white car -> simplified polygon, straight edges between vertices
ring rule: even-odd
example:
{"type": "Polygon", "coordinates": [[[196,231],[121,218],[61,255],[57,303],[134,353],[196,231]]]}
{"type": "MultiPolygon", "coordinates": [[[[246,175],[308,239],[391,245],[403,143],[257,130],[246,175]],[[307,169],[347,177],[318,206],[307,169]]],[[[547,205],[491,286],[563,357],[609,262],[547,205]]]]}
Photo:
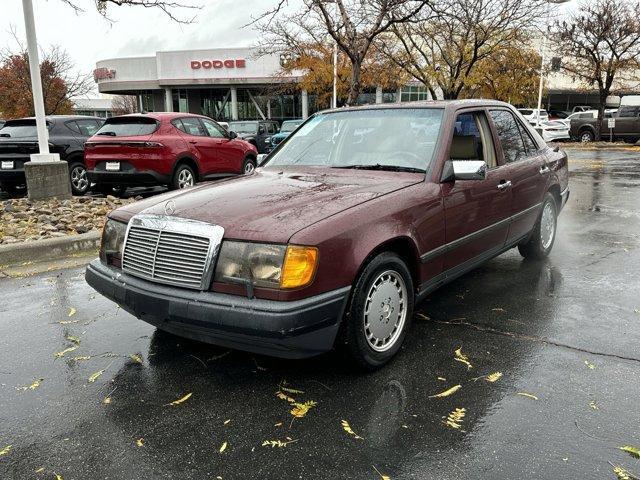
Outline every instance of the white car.
{"type": "Polygon", "coordinates": [[[549,121],[541,121],[539,128],[542,132],[542,137],[545,142],[549,142],[559,140],[570,140],[569,129],[569,124],[562,120],[553,120],[549,121]]]}
{"type": "Polygon", "coordinates": [[[544,122],[549,121],[549,116],[547,111],[543,109],[537,110],[539,109],[517,109],[522,115],[531,125],[535,125],[540,122],[544,122]]]}

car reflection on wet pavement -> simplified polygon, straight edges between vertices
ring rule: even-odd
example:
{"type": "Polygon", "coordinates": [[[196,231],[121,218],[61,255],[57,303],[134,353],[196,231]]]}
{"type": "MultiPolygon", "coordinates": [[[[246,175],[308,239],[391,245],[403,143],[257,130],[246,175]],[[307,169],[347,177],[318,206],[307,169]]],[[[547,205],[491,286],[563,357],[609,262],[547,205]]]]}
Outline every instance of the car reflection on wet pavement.
{"type": "Polygon", "coordinates": [[[264,479],[297,478],[416,479],[615,478],[612,464],[640,474],[638,461],[618,447],[639,444],[640,315],[640,153],[628,150],[571,150],[571,197],[559,220],[558,238],[548,262],[526,262],[513,250],[434,293],[417,308],[412,327],[400,354],[386,367],[368,375],[351,369],[338,352],[303,361],[286,361],[216,348],[167,335],[136,319],[92,291],[84,282],[83,269],[63,270],[25,278],[0,280],[0,324],[4,341],[0,356],[0,479],[55,478],[54,472],[65,479],[248,478],[264,479]],[[459,385],[449,396],[433,396],[459,385]]]}

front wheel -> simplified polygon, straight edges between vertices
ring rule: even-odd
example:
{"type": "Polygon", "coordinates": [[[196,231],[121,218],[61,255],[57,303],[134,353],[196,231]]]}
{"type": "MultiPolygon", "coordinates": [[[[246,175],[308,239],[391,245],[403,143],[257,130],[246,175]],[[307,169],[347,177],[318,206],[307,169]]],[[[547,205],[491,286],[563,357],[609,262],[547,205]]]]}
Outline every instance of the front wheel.
{"type": "Polygon", "coordinates": [[[551,193],[547,193],[543,202],[541,212],[528,241],[518,245],[518,250],[523,257],[540,260],[547,257],[553,246],[555,239],[557,228],[557,207],[555,199],[551,193]]]}
{"type": "Polygon", "coordinates": [[[180,164],[177,168],[174,174],[170,187],[173,189],[182,189],[194,186],[196,182],[195,175],[193,169],[189,166],[185,164],[180,164]]]}
{"type": "Polygon", "coordinates": [[[350,302],[343,321],[342,340],[349,354],[358,365],[368,370],[373,370],[385,364],[397,353],[403,342],[412,317],[414,303],[413,284],[410,273],[404,261],[394,253],[386,252],[377,256],[368,264],[360,275],[352,291],[350,302]]]}
{"type": "Polygon", "coordinates": [[[243,174],[249,174],[253,172],[255,170],[256,166],[256,161],[251,158],[246,158],[243,163],[242,170],[243,174]]]}
{"type": "Polygon", "coordinates": [[[87,172],[86,168],[84,164],[80,162],[73,162],[69,164],[69,173],[71,188],[73,195],[80,196],[85,194],[89,190],[90,184],[87,176],[87,172]]]}
{"type": "Polygon", "coordinates": [[[581,142],[584,143],[588,143],[594,141],[595,136],[594,136],[593,132],[589,131],[590,130],[586,130],[582,132],[581,132],[579,137],[581,142]]]}

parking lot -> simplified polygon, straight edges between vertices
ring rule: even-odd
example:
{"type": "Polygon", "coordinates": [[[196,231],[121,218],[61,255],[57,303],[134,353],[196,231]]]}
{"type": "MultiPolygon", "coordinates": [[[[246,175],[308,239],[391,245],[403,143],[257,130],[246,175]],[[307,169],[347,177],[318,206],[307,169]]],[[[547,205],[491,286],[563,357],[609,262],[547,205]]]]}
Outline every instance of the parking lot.
{"type": "Polygon", "coordinates": [[[640,281],[637,267],[640,263],[640,165],[637,150],[586,149],[570,151],[571,197],[560,218],[555,248],[546,262],[527,262],[512,250],[430,295],[417,309],[403,349],[389,365],[370,375],[351,369],[340,354],[332,353],[303,361],[286,361],[211,347],[164,334],[117,308],[85,284],[83,268],[55,271],[22,278],[0,279],[4,347],[0,351],[0,451],[11,445],[0,457],[0,478],[135,478],[260,479],[297,478],[416,479],[615,478],[612,464],[640,474],[640,463],[618,447],[639,444],[638,377],[640,373],[640,281]],[[293,403],[304,405],[302,415],[292,415],[293,403]],[[452,394],[434,397],[458,385],[452,394]]]}

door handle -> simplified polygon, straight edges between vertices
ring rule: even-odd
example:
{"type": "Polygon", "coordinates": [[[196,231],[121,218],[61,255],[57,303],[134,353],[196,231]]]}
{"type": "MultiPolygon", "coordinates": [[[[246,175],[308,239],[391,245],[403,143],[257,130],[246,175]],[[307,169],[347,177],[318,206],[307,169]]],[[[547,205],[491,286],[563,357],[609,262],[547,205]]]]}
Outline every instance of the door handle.
{"type": "Polygon", "coordinates": [[[545,165],[541,167],[539,171],[540,174],[543,175],[550,172],[549,166],[545,165]]]}
{"type": "Polygon", "coordinates": [[[512,186],[512,182],[510,181],[503,181],[497,185],[497,188],[502,191],[503,191],[511,187],[512,186]]]}
{"type": "Polygon", "coordinates": [[[194,144],[194,145],[198,143],[197,141],[189,141],[190,144],[194,144]]]}

